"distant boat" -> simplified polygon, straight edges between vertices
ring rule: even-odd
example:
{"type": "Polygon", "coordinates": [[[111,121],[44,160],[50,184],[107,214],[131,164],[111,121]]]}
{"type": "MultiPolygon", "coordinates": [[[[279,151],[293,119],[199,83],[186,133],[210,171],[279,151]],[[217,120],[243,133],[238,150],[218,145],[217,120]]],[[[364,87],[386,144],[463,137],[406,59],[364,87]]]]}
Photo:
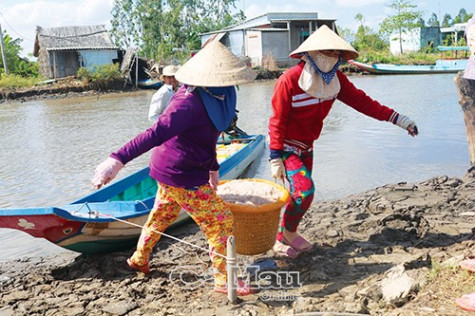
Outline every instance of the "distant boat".
{"type": "MultiPolygon", "coordinates": [[[[12,209],[0,209],[0,227],[20,230],[33,236],[43,238],[63,248],[87,254],[104,253],[131,248],[136,244],[141,231],[141,227],[146,221],[153,206],[158,183],[149,176],[149,167],[140,170],[80,199],[64,206],[58,207],[12,209]]],[[[217,145],[217,158],[220,165],[220,179],[225,180],[238,178],[246,169],[261,153],[264,148],[264,135],[247,136],[217,145]]],[[[182,222],[190,217],[182,210],[174,224],[182,222]]]]}
{"type": "MultiPolygon", "coordinates": [[[[348,63],[353,65],[361,69],[366,72],[373,74],[428,74],[451,73],[456,73],[465,69],[467,65],[468,59],[454,58],[456,59],[438,59],[435,64],[429,65],[411,65],[391,64],[377,63],[367,64],[359,62],[353,60],[349,60],[348,63]]],[[[442,52],[455,52],[462,51],[464,52],[469,50],[468,46],[454,47],[445,47],[439,46],[438,49],[442,52]]]]}

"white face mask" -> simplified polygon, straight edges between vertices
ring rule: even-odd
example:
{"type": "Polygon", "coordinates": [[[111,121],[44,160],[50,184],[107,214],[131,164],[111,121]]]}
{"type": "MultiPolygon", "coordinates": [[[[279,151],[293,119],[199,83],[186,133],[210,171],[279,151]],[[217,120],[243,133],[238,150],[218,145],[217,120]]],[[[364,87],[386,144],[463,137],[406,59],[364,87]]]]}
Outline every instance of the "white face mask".
{"type": "MultiPolygon", "coordinates": [[[[300,88],[315,98],[325,100],[335,98],[341,89],[340,83],[336,74],[328,85],[321,75],[317,73],[314,68],[305,56],[301,58],[306,61],[305,65],[298,82],[300,88]]],[[[323,72],[327,72],[331,71],[339,59],[324,55],[319,52],[309,52],[308,55],[312,58],[319,69],[323,72]]]]}
{"type": "Polygon", "coordinates": [[[328,56],[323,54],[318,51],[314,51],[308,53],[311,58],[312,58],[319,69],[323,72],[329,72],[335,65],[338,61],[338,58],[328,56]]]}

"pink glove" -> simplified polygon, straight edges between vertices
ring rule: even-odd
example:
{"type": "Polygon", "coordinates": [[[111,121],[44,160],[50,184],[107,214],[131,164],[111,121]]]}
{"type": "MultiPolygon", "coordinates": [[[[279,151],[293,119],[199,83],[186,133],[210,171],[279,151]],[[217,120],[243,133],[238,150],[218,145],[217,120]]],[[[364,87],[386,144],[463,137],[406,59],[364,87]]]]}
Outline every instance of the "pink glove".
{"type": "Polygon", "coordinates": [[[216,192],[219,181],[219,171],[210,171],[209,174],[209,183],[214,190],[215,190],[216,192]]]}
{"type": "Polygon", "coordinates": [[[113,158],[109,157],[107,159],[96,167],[95,173],[94,177],[92,181],[92,187],[95,189],[100,189],[104,185],[108,183],[116,177],[117,173],[125,166],[121,162],[113,158]]]}

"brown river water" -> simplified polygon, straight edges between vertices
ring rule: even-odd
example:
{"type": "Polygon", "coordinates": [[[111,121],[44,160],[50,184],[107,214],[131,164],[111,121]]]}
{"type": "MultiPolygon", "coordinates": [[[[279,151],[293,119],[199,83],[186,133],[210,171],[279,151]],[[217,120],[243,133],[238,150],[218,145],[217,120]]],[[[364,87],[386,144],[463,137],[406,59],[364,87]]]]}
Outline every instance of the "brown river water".
{"type": "MultiPolygon", "coordinates": [[[[409,75],[405,76],[354,76],[350,78],[356,86],[366,91],[368,95],[410,117],[417,122],[420,132],[418,137],[412,138],[397,126],[368,118],[342,103],[336,102],[326,121],[321,137],[315,144],[315,152],[313,176],[317,186],[316,199],[325,200],[340,198],[390,183],[419,181],[438,175],[463,176],[469,164],[468,149],[462,112],[453,80],[454,75],[409,75]]],[[[91,192],[90,183],[95,167],[113,151],[140,132],[152,125],[147,119],[149,102],[154,91],[146,90],[132,93],[19,102],[13,101],[0,104],[0,208],[12,208],[60,206],[91,192]]],[[[266,81],[240,86],[238,91],[239,127],[251,134],[267,134],[267,124],[271,111],[270,104],[274,81],[266,81]]],[[[43,240],[39,240],[17,231],[0,228],[0,260],[52,254],[63,250],[43,240]]],[[[244,176],[271,179],[268,163],[268,148],[261,158],[255,161],[244,176]]],[[[148,163],[149,154],[145,154],[127,165],[118,175],[118,179],[141,168],[148,163]]]]}

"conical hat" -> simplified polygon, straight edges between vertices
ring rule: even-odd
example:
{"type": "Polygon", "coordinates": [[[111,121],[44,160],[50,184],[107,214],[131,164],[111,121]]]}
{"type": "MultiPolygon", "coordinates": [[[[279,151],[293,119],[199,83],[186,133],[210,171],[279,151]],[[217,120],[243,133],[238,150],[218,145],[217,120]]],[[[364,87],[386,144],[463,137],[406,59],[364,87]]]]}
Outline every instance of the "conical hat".
{"type": "Polygon", "coordinates": [[[214,40],[208,44],[190,59],[176,72],[175,77],[178,81],[192,86],[213,87],[219,87],[230,86],[247,83],[255,78],[257,74],[234,55],[231,51],[218,41],[214,40]]]}
{"type": "Polygon", "coordinates": [[[300,53],[312,51],[325,50],[338,50],[342,51],[342,58],[346,60],[358,58],[358,52],[347,42],[330,29],[327,25],[322,25],[295,50],[290,54],[290,57],[295,58],[301,58],[300,53]]]}

